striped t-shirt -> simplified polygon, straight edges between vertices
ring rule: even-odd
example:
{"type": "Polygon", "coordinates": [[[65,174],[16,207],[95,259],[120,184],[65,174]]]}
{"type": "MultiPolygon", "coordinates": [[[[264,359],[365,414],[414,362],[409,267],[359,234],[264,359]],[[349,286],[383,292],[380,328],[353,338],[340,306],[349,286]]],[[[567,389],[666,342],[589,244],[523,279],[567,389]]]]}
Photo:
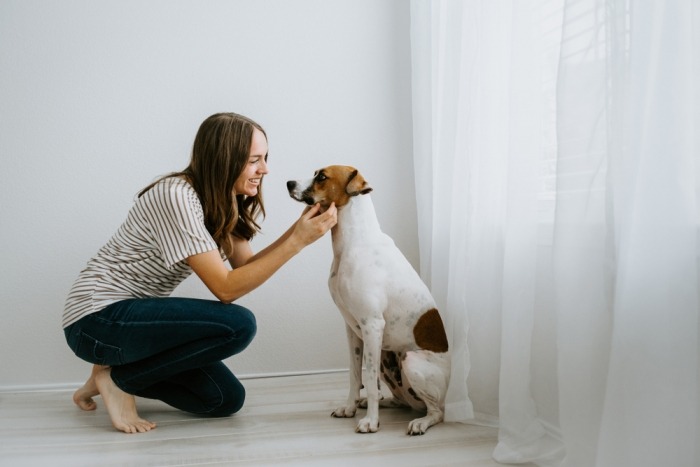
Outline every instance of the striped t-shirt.
{"type": "Polygon", "coordinates": [[[170,177],[161,181],[136,200],[125,221],[114,235],[95,255],[80,274],[69,293],[64,310],[62,325],[66,327],[87,315],[99,311],[110,304],[124,299],[169,296],[173,291],[192,271],[185,259],[192,255],[218,249],[217,245],[205,227],[201,203],[193,187],[182,178],[170,177]]]}

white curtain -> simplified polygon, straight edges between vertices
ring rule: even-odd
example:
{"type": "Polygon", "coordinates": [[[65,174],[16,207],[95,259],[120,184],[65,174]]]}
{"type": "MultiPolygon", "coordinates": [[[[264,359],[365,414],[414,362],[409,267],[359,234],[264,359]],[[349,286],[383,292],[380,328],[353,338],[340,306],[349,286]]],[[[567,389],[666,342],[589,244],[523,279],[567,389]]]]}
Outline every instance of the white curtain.
{"type": "Polygon", "coordinates": [[[454,362],[447,406],[447,420],[498,425],[500,441],[492,456],[499,462],[580,467],[700,466],[700,261],[700,4],[695,0],[411,0],[411,25],[415,180],[418,206],[421,274],[432,289],[447,324],[454,362]]]}

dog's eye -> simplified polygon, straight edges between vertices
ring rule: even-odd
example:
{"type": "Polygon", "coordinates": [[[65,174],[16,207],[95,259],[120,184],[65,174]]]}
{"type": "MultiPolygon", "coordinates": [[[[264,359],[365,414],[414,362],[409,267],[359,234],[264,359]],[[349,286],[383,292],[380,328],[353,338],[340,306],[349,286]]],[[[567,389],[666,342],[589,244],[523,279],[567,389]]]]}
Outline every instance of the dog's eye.
{"type": "Polygon", "coordinates": [[[326,180],[328,178],[323,174],[321,173],[316,176],[316,182],[322,182],[326,180]]]}

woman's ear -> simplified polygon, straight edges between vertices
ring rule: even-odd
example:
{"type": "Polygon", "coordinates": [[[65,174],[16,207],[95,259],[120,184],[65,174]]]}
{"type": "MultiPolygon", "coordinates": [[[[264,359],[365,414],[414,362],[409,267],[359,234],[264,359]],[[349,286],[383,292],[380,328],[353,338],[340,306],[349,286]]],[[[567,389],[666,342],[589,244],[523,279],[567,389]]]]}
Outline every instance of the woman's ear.
{"type": "Polygon", "coordinates": [[[355,169],[350,175],[348,182],[346,186],[346,193],[351,196],[356,196],[362,194],[367,194],[373,190],[369,185],[361,174],[355,169]]]}

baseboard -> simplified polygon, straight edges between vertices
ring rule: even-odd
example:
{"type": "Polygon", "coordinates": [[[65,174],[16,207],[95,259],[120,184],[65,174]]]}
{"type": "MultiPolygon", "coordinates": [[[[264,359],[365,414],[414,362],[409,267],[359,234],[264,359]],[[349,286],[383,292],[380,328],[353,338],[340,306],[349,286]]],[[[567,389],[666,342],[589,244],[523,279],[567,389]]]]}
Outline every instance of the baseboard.
{"type": "Polygon", "coordinates": [[[339,373],[346,373],[350,370],[346,369],[329,369],[327,370],[309,370],[289,372],[256,373],[256,374],[241,375],[237,375],[238,378],[242,380],[249,379],[257,379],[279,377],[301,376],[314,375],[330,374],[339,373]]]}
{"type": "MultiPolygon", "coordinates": [[[[0,385],[0,393],[50,392],[67,391],[74,391],[81,386],[84,382],[78,382],[74,383],[37,384],[23,385],[0,385]]],[[[331,369],[327,370],[304,370],[289,372],[280,372],[260,373],[240,375],[235,375],[241,380],[259,379],[266,378],[285,377],[300,376],[317,375],[339,373],[347,373],[349,369],[331,369]]]]}

